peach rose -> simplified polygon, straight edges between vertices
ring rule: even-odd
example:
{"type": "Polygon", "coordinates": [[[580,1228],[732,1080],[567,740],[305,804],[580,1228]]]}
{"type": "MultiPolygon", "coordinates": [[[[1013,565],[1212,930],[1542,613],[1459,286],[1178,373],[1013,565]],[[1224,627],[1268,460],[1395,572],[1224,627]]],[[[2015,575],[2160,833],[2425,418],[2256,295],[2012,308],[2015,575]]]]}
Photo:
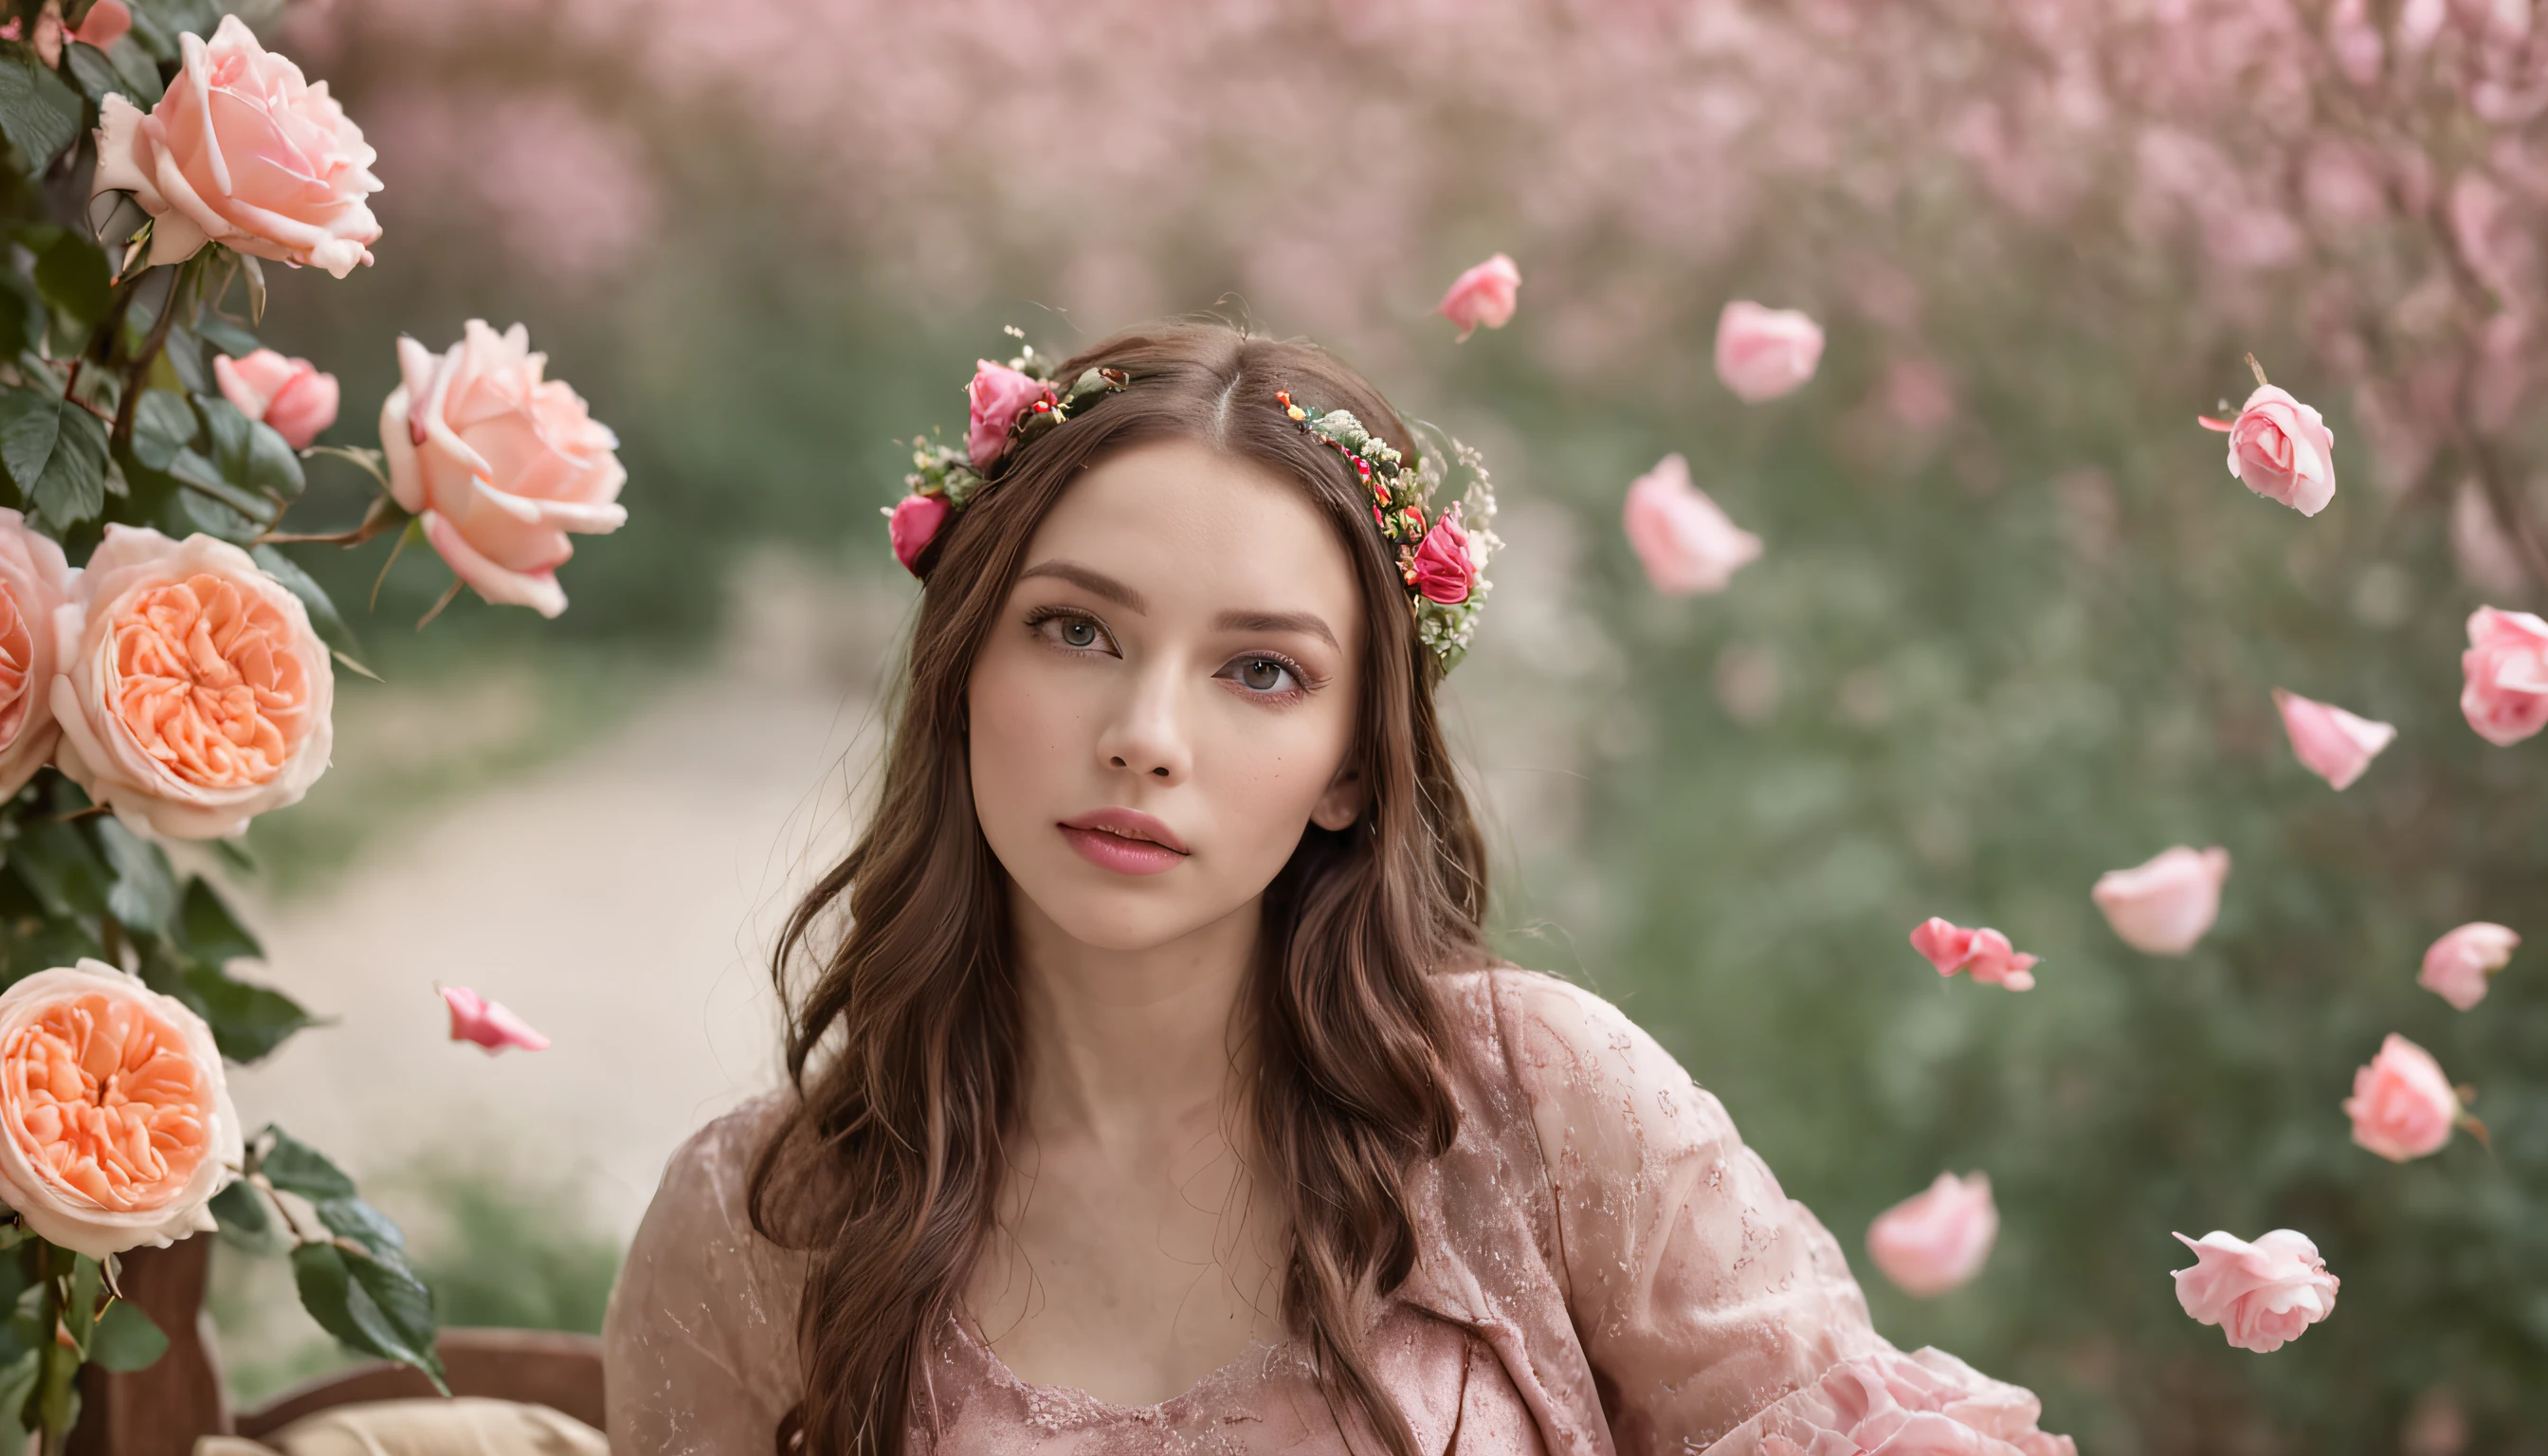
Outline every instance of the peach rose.
{"type": "Polygon", "coordinates": [[[176,999],[150,991],[136,978],[99,960],[82,958],[75,966],[41,970],[0,991],[0,1196],[40,1237],[98,1259],[144,1244],[162,1246],[217,1226],[206,1206],[243,1161],[243,1136],[213,1036],[203,1021],[176,999]]]}
{"type": "Polygon", "coordinates": [[[2521,937],[2502,925],[2479,922],[2460,926],[2434,941],[2423,956],[2416,983],[2441,996],[2458,1010],[2468,1011],[2487,996],[2490,976],[2507,963],[2521,937]]]}
{"type": "Polygon", "coordinates": [[[237,836],[253,816],[297,802],[327,767],[331,743],[332,675],[328,651],[318,639],[302,603],[235,546],[199,533],[178,542],[149,529],[111,524],[53,619],[57,657],[50,706],[63,731],[54,764],[98,801],[173,840],[237,836]]]}
{"type": "Polygon", "coordinates": [[[1459,274],[1437,307],[1437,312],[1461,328],[1457,339],[1463,341],[1481,326],[1493,329],[1504,326],[1516,313],[1518,288],[1522,281],[1515,262],[1501,252],[1459,274]]]}
{"type": "Polygon", "coordinates": [[[554,573],[573,553],[569,532],[607,533],[625,523],[626,511],[616,500],[626,479],[612,431],[591,418],[584,401],[562,381],[544,380],[545,355],[529,350],[526,330],[518,323],[500,335],[482,320],[471,319],[460,343],[438,356],[408,336],[398,341],[403,382],[384,403],[379,429],[396,500],[420,518],[427,539],[459,578],[491,603],[524,605],[553,618],[568,605],[554,573]]]}
{"type": "Polygon", "coordinates": [[[101,104],[93,193],[129,192],[153,220],[148,265],[181,262],[212,241],[260,257],[322,268],[337,278],[373,260],[367,245],[383,234],[366,202],[383,185],[369,170],[377,155],[320,81],[311,85],[291,60],[267,51],[237,16],[225,16],[210,42],[191,34],[181,36],[182,68],[147,116],[121,95],[109,94],[101,104]]]}
{"type": "Polygon", "coordinates": [[[0,507],[0,799],[16,793],[50,758],[59,734],[50,705],[50,684],[57,660],[52,615],[70,594],[73,576],[61,548],[49,537],[27,526],[21,513],[0,507]]]}
{"type": "Polygon", "coordinates": [[[240,413],[273,427],[295,450],[304,449],[335,420],[340,401],[337,378],[319,371],[307,359],[286,356],[262,347],[239,359],[217,355],[213,368],[222,394],[240,413]]]}
{"type": "Polygon", "coordinates": [[[2218,915],[2221,887],[2231,865],[2228,851],[2219,847],[2198,851],[2179,845],[2133,868],[2108,871],[2092,887],[2092,897],[2118,936],[2133,948],[2151,955],[2181,956],[2187,954],[2211,927],[2218,915]]]}
{"type": "Polygon", "coordinates": [[[968,384],[968,459],[976,471],[987,471],[1005,452],[1011,431],[1020,416],[1039,403],[1048,403],[1056,397],[1047,385],[1034,377],[988,360],[977,360],[977,373],[968,384]]]}
{"type": "Polygon", "coordinates": [[[1967,1282],[1980,1271],[1994,1244],[1999,1222],[1987,1175],[1977,1172],[1966,1180],[1942,1172],[1928,1190],[1888,1209],[1871,1223],[1866,1235],[1868,1254],[1887,1277],[1908,1294],[1924,1298],[1943,1294],[1967,1282]]]}
{"type": "Polygon", "coordinates": [[[2331,1313],[2340,1281],[2327,1273],[2313,1241],[2293,1229],[2276,1229],[2250,1243],[2218,1229],[2197,1240],[2173,1234],[2196,1253],[2197,1266],[2173,1273],[2182,1309],[2198,1322],[2221,1327],[2231,1346],[2261,1353],[2272,1352],[2331,1313]]]}
{"type": "Polygon", "coordinates": [[[2432,1153],[2446,1144],[2463,1114],[2459,1096],[2429,1051],[2392,1032],[2372,1061],[2356,1070],[2352,1096],[2341,1105],[2352,1124],[2353,1141],[2378,1155],[2401,1162],[2432,1153]]]}
{"type": "Polygon", "coordinates": [[[2470,645],[2463,655],[2464,688],[2460,701],[2465,719],[2481,737],[2498,746],[2509,746],[2537,734],[2548,722],[2548,622],[2531,613],[2504,611],[2483,605],[2473,612],[2466,626],[2470,645]]]}
{"type": "Polygon", "coordinates": [[[2314,516],[2329,502],[2336,489],[2331,461],[2332,437],[2319,411],[2277,387],[2259,384],[2231,422],[2198,417],[2203,426],[2228,433],[2228,471],[2256,494],[2314,516]]]}
{"type": "Polygon", "coordinates": [[[1726,589],[1734,573],[1763,554],[1761,538],[1736,526],[1715,502],[1692,485],[1684,458],[1676,452],[1630,486],[1623,508],[1623,527],[1655,590],[1666,594],[1712,593],[1726,589]]]}
{"type": "Polygon", "coordinates": [[[2272,691],[2295,753],[2304,766],[2340,791],[2358,778],[2374,758],[2395,739],[2397,730],[2390,724],[2364,719],[2338,707],[2319,702],[2277,687],[2272,691]]]}
{"type": "Polygon", "coordinates": [[[1727,388],[1747,403],[1760,403],[1786,395],[1814,377],[1824,345],[1823,331],[1810,318],[1798,311],[1769,309],[1749,300],[1730,301],[1722,311],[1715,341],[1716,373],[1727,388]]]}

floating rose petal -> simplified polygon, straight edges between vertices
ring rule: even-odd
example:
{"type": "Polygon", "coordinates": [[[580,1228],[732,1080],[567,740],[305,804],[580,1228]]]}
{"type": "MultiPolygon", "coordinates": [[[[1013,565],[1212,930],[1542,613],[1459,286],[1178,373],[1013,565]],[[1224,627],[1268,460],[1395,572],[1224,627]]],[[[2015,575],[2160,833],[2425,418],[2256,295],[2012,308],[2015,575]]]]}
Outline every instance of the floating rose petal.
{"type": "Polygon", "coordinates": [[[1676,452],[1631,484],[1623,508],[1623,527],[1655,590],[1669,596],[1723,592],[1734,574],[1762,554],[1761,538],[1736,526],[1715,502],[1692,485],[1684,458],[1676,452]]]}
{"type": "Polygon", "coordinates": [[[2106,872],[2092,888],[2092,897],[2121,940],[2145,954],[2175,956],[2186,955],[2211,927],[2218,915],[2221,887],[2231,865],[2228,852],[2218,846],[2200,852],[2178,845],[2137,867],[2106,872]]]}
{"type": "Polygon", "coordinates": [[[1969,970],[1976,983],[2004,985],[2011,992],[2022,992],[2035,986],[2031,970],[2041,957],[2013,951],[2012,943],[2001,933],[1989,928],[1965,929],[1934,916],[1910,933],[1910,944],[1946,977],[1959,970],[1969,970]]]}
{"type": "Polygon", "coordinates": [[[2310,699],[2276,686],[2274,696],[2295,753],[2303,765],[2340,791],[2357,779],[2373,760],[2397,735],[2391,724],[2364,719],[2341,708],[2310,699]]]}
{"type": "Polygon", "coordinates": [[[2458,1010],[2470,1010],[2488,995],[2490,976],[2507,963],[2521,937],[2502,925],[2479,922],[2460,926],[2437,939],[2423,956],[2417,984],[2441,996],[2458,1010]]]}
{"type": "Polygon", "coordinates": [[[2479,735],[2497,746],[2510,746],[2537,734],[2548,722],[2548,622],[2532,614],[2480,606],[2466,623],[2470,647],[2463,655],[2464,688],[2460,701],[2465,719],[2479,735]]]}
{"type": "Polygon", "coordinates": [[[2357,1069],[2352,1094],[2342,1105],[2351,1122],[2354,1142],[2390,1160],[2402,1162],[2437,1151],[2448,1142],[2455,1125],[2469,1120],[2451,1083],[2429,1051],[2394,1033],[2388,1035],[2373,1061],[2357,1069]]]}
{"type": "Polygon", "coordinates": [[[450,1013],[450,1041],[467,1041],[485,1047],[491,1055],[512,1046],[535,1052],[551,1046],[551,1040],[534,1030],[500,1003],[489,1001],[467,987],[438,987],[450,1013]]]}
{"type": "Polygon", "coordinates": [[[1788,394],[1814,377],[1824,345],[1823,329],[1798,310],[1771,310],[1749,300],[1729,301],[1721,315],[1715,342],[1715,366],[1721,382],[1746,403],[1760,403],[1788,394]]]}
{"type": "Polygon", "coordinates": [[[1977,1172],[1964,1180],[1943,1171],[1929,1189],[1888,1209],[1871,1223],[1866,1236],[1869,1255],[1886,1276],[1907,1293],[1923,1298],[1942,1294],[1970,1280],[1984,1266],[2000,1226],[1987,1175],[1977,1172]]]}
{"type": "Polygon", "coordinates": [[[2230,1346],[2262,1353],[2277,1349],[2331,1313],[2340,1280],[2328,1274],[2314,1242],[2293,1229],[2276,1229],[2250,1243],[2218,1229],[2197,1240],[2174,1234],[2197,1255],[2197,1266],[2173,1272],[2181,1307],[2198,1322],[2222,1327],[2230,1346]]]}
{"type": "Polygon", "coordinates": [[[1501,252],[1459,274],[1436,309],[1461,329],[1458,338],[1463,341],[1479,327],[1501,328],[1515,315],[1521,278],[1515,262],[1501,252]]]}

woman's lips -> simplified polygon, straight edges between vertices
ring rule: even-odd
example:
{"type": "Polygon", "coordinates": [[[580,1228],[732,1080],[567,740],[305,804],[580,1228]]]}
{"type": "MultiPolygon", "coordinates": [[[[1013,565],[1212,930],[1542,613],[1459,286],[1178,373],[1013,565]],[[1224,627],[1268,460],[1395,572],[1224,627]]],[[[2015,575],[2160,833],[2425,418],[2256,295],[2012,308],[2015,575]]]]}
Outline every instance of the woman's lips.
{"type": "Polygon", "coordinates": [[[1056,825],[1066,841],[1083,858],[1102,868],[1125,874],[1143,875],[1161,873],[1187,859],[1188,852],[1175,834],[1153,816],[1123,808],[1107,808],[1078,816],[1056,825]]]}

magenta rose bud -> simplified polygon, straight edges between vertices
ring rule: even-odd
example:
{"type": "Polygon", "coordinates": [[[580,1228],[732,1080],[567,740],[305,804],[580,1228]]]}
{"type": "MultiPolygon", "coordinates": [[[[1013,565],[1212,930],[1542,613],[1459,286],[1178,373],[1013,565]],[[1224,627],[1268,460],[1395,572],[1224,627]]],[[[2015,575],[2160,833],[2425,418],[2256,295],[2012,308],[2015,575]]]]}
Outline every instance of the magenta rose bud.
{"type": "Polygon", "coordinates": [[[969,460],[976,471],[987,471],[1005,452],[1010,431],[1021,414],[1040,401],[1051,401],[1052,393],[1041,380],[987,360],[977,360],[977,373],[968,385],[969,412],[967,443],[969,460]]]}
{"type": "Polygon", "coordinates": [[[1464,340],[1479,327],[1502,328],[1515,314],[1521,277],[1514,261],[1501,252],[1459,274],[1437,307],[1437,312],[1460,327],[1459,340],[1464,340]]]}
{"type": "Polygon", "coordinates": [[[2464,716],[2474,731],[2494,745],[2510,746],[2539,733],[2548,723],[2548,623],[2528,612],[2508,612],[2482,605],[2468,619],[2469,648],[2463,655],[2464,686],[2461,702],[2464,716]]]}
{"type": "Polygon", "coordinates": [[[2198,1240],[2173,1234],[2196,1253],[2197,1266],[2173,1272],[2181,1307],[2198,1322],[2222,1328],[2230,1346],[2261,1353],[2271,1353],[2331,1313],[2340,1281],[2328,1274],[2314,1242],[2293,1229],[2276,1229],[2250,1243],[2219,1229],[2198,1240]]]}
{"type": "Polygon", "coordinates": [[[942,497],[913,495],[907,497],[888,511],[890,540],[895,557],[909,571],[918,576],[917,559],[933,540],[950,514],[949,502],[942,497]]]}
{"type": "Polygon", "coordinates": [[[2313,517],[2330,501],[2336,489],[2331,461],[2332,437],[2319,411],[2278,387],[2259,385],[2231,422],[2201,418],[2205,427],[2228,432],[2228,471],[2255,493],[2313,517]]]}
{"type": "Polygon", "coordinates": [[[2437,1151],[2446,1144],[2463,1112],[2458,1095],[2436,1060],[2424,1048],[2393,1033],[2388,1035],[2373,1061],[2357,1069],[2352,1096],[2341,1105],[2351,1122],[2354,1142],[2390,1160],[2402,1162],[2437,1151]]]}
{"type": "Polygon", "coordinates": [[[2458,927],[2436,940],[2424,954],[2416,984],[2441,996],[2458,1010],[2469,1011],[2489,994],[2489,977],[2504,966],[2521,941],[2518,934],[2503,926],[2478,921],[2458,927]]]}
{"type": "Polygon", "coordinates": [[[1455,605],[1468,599],[1477,574],[1468,536],[1459,521],[1459,511],[1456,505],[1436,521],[1421,540],[1412,561],[1412,584],[1425,598],[1447,605],[1455,605]]]}

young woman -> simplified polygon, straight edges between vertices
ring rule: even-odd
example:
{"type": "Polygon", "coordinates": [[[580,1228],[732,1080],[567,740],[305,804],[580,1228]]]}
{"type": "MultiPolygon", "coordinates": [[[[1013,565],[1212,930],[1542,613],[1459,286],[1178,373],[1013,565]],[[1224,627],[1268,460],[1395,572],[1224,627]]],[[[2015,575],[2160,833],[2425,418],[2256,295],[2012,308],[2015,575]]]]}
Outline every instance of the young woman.
{"type": "Polygon", "coordinates": [[[1484,945],[1484,852],[1436,719],[1433,690],[1479,610],[1485,499],[1465,515],[1438,498],[1466,453],[1423,451],[1371,386],[1316,347],[1182,321],[1117,335],[1050,374],[983,366],[965,447],[921,448],[917,493],[893,513],[895,549],[926,584],[878,799],[862,841],[796,909],[778,953],[791,1086],[709,1125],[675,1155],[614,1291],[606,1330],[611,1442],[623,1456],[682,1453],[1553,1452],[2068,1452],[2036,1427],[2036,1400],[1933,1350],[1905,1356],[1876,1335],[1837,1244],[1741,1142],[1720,1105],[1619,1012],[1583,989],[1500,963],[1484,945]]]}

